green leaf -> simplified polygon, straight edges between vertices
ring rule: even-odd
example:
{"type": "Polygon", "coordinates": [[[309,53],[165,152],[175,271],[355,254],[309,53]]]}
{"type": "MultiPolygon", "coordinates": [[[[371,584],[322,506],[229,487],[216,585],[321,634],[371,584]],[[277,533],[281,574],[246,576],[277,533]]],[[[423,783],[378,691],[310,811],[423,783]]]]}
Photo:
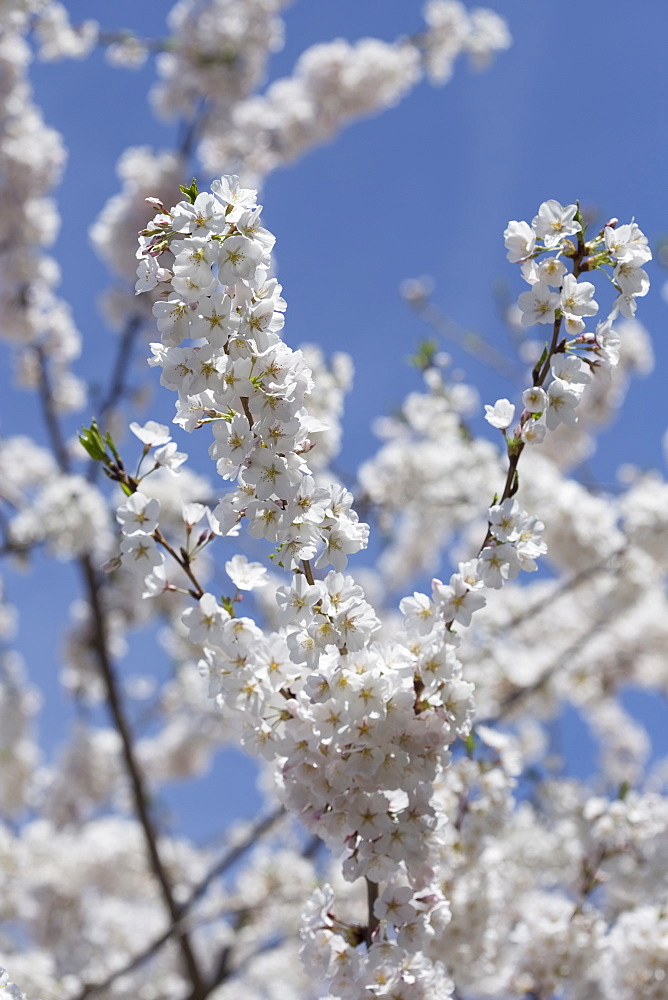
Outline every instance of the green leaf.
{"type": "Polygon", "coordinates": [[[231,598],[225,596],[221,596],[221,604],[225,611],[226,610],[231,617],[235,617],[235,613],[234,602],[231,598]]]}
{"type": "Polygon", "coordinates": [[[628,793],[631,789],[631,785],[629,781],[625,779],[621,784],[618,791],[618,800],[623,801],[627,798],[628,793]]]}
{"type": "Polygon", "coordinates": [[[434,366],[434,362],[435,356],[438,350],[438,341],[431,339],[418,342],[416,353],[408,358],[408,363],[422,371],[434,366]]]}
{"type": "Polygon", "coordinates": [[[193,205],[199,193],[196,178],[193,177],[190,186],[179,185],[180,190],[189,200],[193,205]]]}
{"type": "Polygon", "coordinates": [[[102,461],[108,463],[109,459],[97,422],[93,418],[90,427],[83,427],[78,436],[80,443],[85,450],[94,461],[102,461]]]}

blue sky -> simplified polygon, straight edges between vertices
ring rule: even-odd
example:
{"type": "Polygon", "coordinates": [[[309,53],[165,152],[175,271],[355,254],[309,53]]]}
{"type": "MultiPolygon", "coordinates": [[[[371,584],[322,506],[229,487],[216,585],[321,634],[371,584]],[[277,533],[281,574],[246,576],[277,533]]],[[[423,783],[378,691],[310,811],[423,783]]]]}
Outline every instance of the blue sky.
{"type": "MultiPolygon", "coordinates": [[[[516,295],[521,289],[515,270],[506,263],[501,235],[509,218],[531,218],[546,197],[593,206],[601,222],[613,215],[636,220],[653,240],[668,231],[664,177],[668,128],[663,110],[668,77],[664,48],[668,11],[660,2],[643,4],[630,17],[625,5],[596,0],[500,0],[493,7],[508,20],[515,42],[486,73],[474,73],[460,60],[453,81],[439,89],[423,83],[399,107],[347,129],[335,141],[271,176],[262,195],[267,223],[277,236],[277,262],[289,303],[288,336],[293,343],[307,339],[352,353],[359,373],[348,411],[348,458],[353,465],[374,446],[366,429],[372,416],[398,403],[413,376],[402,363],[425,329],[407,312],[396,291],[406,276],[429,273],[436,281],[436,301],[454,320],[481,332],[504,350],[508,343],[491,288],[501,280],[516,295]]],[[[64,270],[63,288],[91,345],[82,368],[95,377],[104,335],[93,304],[107,277],[87,247],[87,227],[106,197],[115,190],[114,163],[127,144],[147,144],[169,149],[175,130],[152,120],[145,95],[152,68],[136,73],[108,68],[98,53],[85,62],[38,66],[35,81],[48,120],[64,133],[71,157],[62,191],[63,227],[58,249],[64,270]]],[[[286,10],[286,47],[271,61],[271,77],[286,74],[305,45],[339,36],[355,39],[371,33],[389,39],[420,27],[420,2],[388,0],[310,4],[299,0],[286,10]]],[[[622,426],[605,436],[598,461],[600,473],[609,479],[618,460],[642,451],[640,461],[655,465],[662,460],[658,440],[665,421],[658,376],[634,389],[622,426]]],[[[82,0],[68,4],[73,16],[99,16],[105,28],[123,24],[159,36],[166,6],[163,0],[95,6],[82,0]]],[[[667,309],[657,293],[663,276],[654,268],[655,287],[638,312],[650,330],[661,331],[667,309]]],[[[465,370],[489,401],[510,391],[494,374],[463,358],[465,370]]]]}
{"type": "MultiPolygon", "coordinates": [[[[304,340],[319,342],[326,351],[348,350],[358,371],[346,415],[343,466],[352,469],[375,448],[370,420],[393,409],[419,379],[404,361],[427,331],[402,303],[397,287],[404,278],[428,273],[436,281],[435,302],[455,321],[482,333],[504,351],[509,338],[498,316],[493,287],[503,281],[515,297],[524,287],[506,258],[501,235],[509,219],[531,219],[545,198],[596,207],[599,223],[616,214],[623,223],[633,216],[654,243],[668,231],[666,178],[668,63],[665,57],[668,5],[652,0],[635,6],[599,0],[498,0],[489,4],[508,21],[515,43],[484,73],[474,73],[460,60],[451,83],[440,89],[423,82],[399,107],[349,128],[333,142],[269,178],[262,196],[267,226],[277,235],[276,259],[288,304],[286,337],[293,346],[304,340]]],[[[35,66],[35,88],[47,121],[63,133],[71,156],[59,197],[63,225],[56,252],[63,269],[63,294],[70,300],[87,343],[78,373],[98,381],[115,345],[94,305],[108,280],[87,241],[87,228],[108,196],[116,191],[115,162],[127,145],[173,146],[175,129],[152,119],[145,94],[154,73],[150,65],[139,73],[109,68],[98,52],[85,62],[35,66]]],[[[621,419],[603,435],[591,468],[602,483],[613,483],[620,461],[662,467],[661,437],[666,427],[666,305],[659,294],[664,272],[651,265],[653,288],[637,312],[654,337],[656,373],[633,386],[621,419]]],[[[415,0],[342,0],[335,2],[297,0],[286,12],[286,46],[271,62],[271,78],[286,74],[305,45],[342,36],[351,40],[371,34],[388,39],[420,29],[420,3],[415,0]]],[[[57,633],[69,601],[60,568],[12,581],[10,596],[24,608],[31,597],[34,611],[24,614],[21,638],[31,668],[44,678],[50,706],[59,706],[55,680],[58,641],[30,635],[32,619],[57,633]]],[[[72,20],[97,16],[105,29],[129,27],[155,38],[164,32],[165,0],[115,0],[114,4],[69,1],[72,20]]],[[[31,397],[11,391],[3,374],[3,435],[36,427],[31,397]]],[[[449,348],[487,403],[513,391],[499,376],[449,348]]],[[[161,391],[161,415],[167,418],[173,399],[161,391]]],[[[492,434],[481,419],[476,427],[492,434]]]]}

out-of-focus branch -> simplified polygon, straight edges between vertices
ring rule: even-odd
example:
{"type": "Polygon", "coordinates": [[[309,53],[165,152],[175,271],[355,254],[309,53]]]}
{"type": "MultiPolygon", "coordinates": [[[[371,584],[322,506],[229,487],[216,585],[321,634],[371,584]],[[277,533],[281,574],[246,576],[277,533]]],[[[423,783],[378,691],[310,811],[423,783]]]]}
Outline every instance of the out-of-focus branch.
{"type": "MultiPolygon", "coordinates": [[[[249,955],[238,965],[233,969],[231,965],[234,953],[234,948],[230,944],[223,947],[214,965],[214,971],[207,981],[207,989],[211,992],[232,975],[237,975],[255,958],[278,946],[276,941],[266,943],[249,955]]],[[[313,837],[305,846],[301,855],[306,858],[311,857],[322,843],[318,837],[313,837]]],[[[233,929],[238,930],[246,923],[249,908],[244,908],[239,913],[233,929]]],[[[201,1000],[201,998],[194,990],[185,1000],[201,1000]]]]}
{"type": "MultiPolygon", "coordinates": [[[[123,759],[131,787],[135,812],[142,828],[149,861],[171,919],[175,924],[179,919],[178,908],[166,870],[159,852],[157,831],[150,814],[144,778],[135,754],[132,734],[124,712],[114,667],[109,651],[106,618],[101,595],[102,587],[89,555],[85,554],[78,560],[84,583],[84,588],[92,613],[93,643],[106,693],[106,699],[112,719],[121,739],[123,759]]],[[[62,472],[67,473],[70,468],[70,461],[53,400],[46,356],[39,350],[40,372],[40,397],[53,451],[62,472]]],[[[184,931],[176,933],[187,976],[194,990],[202,987],[202,976],[188,936],[184,931]]]]}
{"type": "Polygon", "coordinates": [[[598,617],[587,629],[586,633],[577,637],[534,682],[529,685],[517,688],[501,700],[498,712],[492,717],[480,719],[480,722],[493,724],[505,718],[525,699],[538,692],[565,666],[570,662],[575,654],[581,652],[610,620],[610,613],[606,612],[598,617]]]}
{"type": "Polygon", "coordinates": [[[93,985],[88,985],[72,1000],[84,1000],[95,993],[105,990],[119,978],[133,971],[155,954],[183,929],[184,920],[212,883],[239,860],[265,834],[270,831],[285,814],[284,807],[279,807],[253,825],[246,836],[223,855],[194,887],[186,900],[177,906],[178,918],[139,953],[101,982],[93,985]]]}
{"type": "Polygon", "coordinates": [[[515,629],[524,622],[531,619],[535,615],[551,605],[558,598],[570,592],[600,573],[608,571],[611,567],[611,563],[624,555],[627,550],[627,546],[623,546],[611,553],[602,560],[587,567],[568,579],[562,582],[545,596],[523,610],[505,623],[500,624],[496,632],[501,633],[515,629]]]}
{"type": "MultiPolygon", "coordinates": [[[[171,885],[158,848],[157,835],[148,807],[148,798],[142,773],[134,751],[133,738],[122,705],[115,672],[108,650],[106,621],[101,599],[101,588],[90,558],[87,554],[79,560],[85,584],[86,595],[91,608],[94,628],[93,641],[106,691],[107,704],[115,726],[121,738],[123,757],[131,786],[136,814],[144,832],[144,838],[152,870],[160,887],[164,902],[174,923],[179,921],[179,908],[174,898],[171,885]]],[[[187,934],[178,930],[175,935],[178,941],[188,976],[194,987],[202,984],[201,974],[187,934]]]]}
{"type": "Polygon", "coordinates": [[[367,878],[366,881],[367,895],[368,921],[366,931],[366,942],[367,948],[370,948],[373,942],[374,934],[380,924],[374,909],[376,900],[378,899],[378,883],[374,882],[367,878]]]}
{"type": "Polygon", "coordinates": [[[105,429],[106,418],[125,393],[127,389],[126,383],[127,373],[132,357],[132,353],[135,341],[144,323],[144,317],[138,313],[133,313],[128,317],[120,339],[112,372],[106,393],[99,405],[98,409],[101,427],[105,429]]]}
{"type": "Polygon", "coordinates": [[[65,440],[60,425],[55,405],[52,386],[47,358],[43,348],[38,345],[36,352],[39,366],[40,378],[39,390],[44,419],[46,424],[51,446],[59,466],[63,472],[70,472],[70,460],[65,440]]]}
{"type": "Polygon", "coordinates": [[[507,356],[477,332],[463,328],[442,313],[429,297],[429,290],[420,279],[403,283],[403,296],[409,307],[445,341],[453,344],[471,357],[492,369],[513,384],[524,384],[525,373],[521,366],[512,362],[507,356]]]}
{"type": "Polygon", "coordinates": [[[150,53],[158,53],[171,51],[175,45],[170,37],[156,38],[137,38],[132,32],[116,31],[104,31],[99,34],[98,41],[101,46],[107,46],[121,44],[130,40],[137,40],[146,51],[150,53]]]}

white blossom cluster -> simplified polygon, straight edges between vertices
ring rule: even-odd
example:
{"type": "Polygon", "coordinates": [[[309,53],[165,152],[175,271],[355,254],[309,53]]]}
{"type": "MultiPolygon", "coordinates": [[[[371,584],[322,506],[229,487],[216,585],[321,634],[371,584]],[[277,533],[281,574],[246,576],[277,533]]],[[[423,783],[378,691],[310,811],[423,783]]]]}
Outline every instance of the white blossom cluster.
{"type": "MultiPolygon", "coordinates": [[[[230,100],[244,76],[236,73],[234,88],[221,89],[225,103],[217,95],[200,144],[200,157],[210,173],[232,168],[256,182],[278,166],[291,161],[328,140],[349,122],[377,113],[398,103],[422,79],[424,69],[432,83],[441,84],[449,80],[456,57],[468,52],[475,65],[485,66],[495,53],[509,47],[510,37],[504,20],[483,7],[470,12],[457,0],[431,0],[424,8],[426,31],[389,43],[377,38],[364,38],[353,44],[343,39],[311,46],[299,57],[291,76],[273,81],[263,95],[250,95],[244,100],[230,100]]],[[[209,16],[206,10],[200,21],[209,16]]]]}
{"type": "Polygon", "coordinates": [[[43,542],[50,553],[63,561],[87,551],[91,551],[103,559],[107,556],[114,543],[107,500],[99,489],[80,474],[61,474],[51,453],[23,434],[0,440],[0,498],[10,505],[12,514],[7,519],[6,532],[8,545],[17,552],[43,542]]]}
{"type": "Polygon", "coordinates": [[[275,239],[262,227],[254,192],[238,187],[238,178],[224,178],[213,185],[214,194],[199,194],[193,204],[182,202],[168,215],[157,216],[140,249],[138,292],[160,284],[166,292],[153,308],[163,342],[153,346],[152,364],[162,367],[161,383],[179,392],[177,422],[189,430],[205,421],[213,424],[214,440],[210,452],[223,479],[239,481],[239,488],[225,497],[214,512],[222,534],[231,533],[244,516],[251,535],[268,538],[291,567],[317,557],[317,567],[331,564],[339,572],[346,566],[347,555],[365,546],[368,528],[358,522],[348,493],[317,488],[304,458],[313,445],[309,435],[323,429],[320,422],[308,414],[303,404],[314,383],[300,352],[292,352],[279,338],[285,304],[277,281],[268,277],[269,256],[275,239]],[[169,267],[161,267],[160,252],[169,249],[169,267]],[[196,346],[178,346],[186,338],[205,341],[196,346]]]}
{"type": "Polygon", "coordinates": [[[80,338],[67,305],[55,293],[60,277],[57,263],[43,251],[55,241],[59,226],[59,216],[50,192],[59,180],[65,161],[65,152],[60,135],[46,125],[32,99],[32,92],[27,80],[31,52],[24,36],[30,30],[33,16],[40,25],[59,5],[35,1],[30,3],[7,0],[2,6],[3,22],[0,43],[0,301],[2,313],[1,336],[15,345],[19,383],[28,389],[40,385],[40,363],[48,358],[53,386],[53,403],[58,411],[66,412],[80,408],[86,398],[83,384],[69,369],[80,352],[80,338]]]}
{"type": "Polygon", "coordinates": [[[42,60],[51,61],[67,58],[74,59],[82,59],[89,55],[98,42],[100,31],[98,22],[89,19],[75,26],[71,24],[69,12],[64,4],[53,0],[38,0],[33,5],[36,9],[34,29],[39,48],[39,55],[42,60]]]}
{"type": "Polygon", "coordinates": [[[386,591],[402,591],[419,573],[432,573],[437,570],[439,554],[470,521],[472,509],[483,514],[489,502],[490,484],[502,481],[503,472],[497,449],[488,441],[478,437],[471,439],[465,423],[477,406],[477,394],[463,383],[449,383],[444,369],[432,366],[424,373],[425,391],[408,393],[399,417],[378,421],[375,429],[384,442],[372,458],[363,463],[358,472],[358,480],[364,496],[372,503],[381,528],[391,540],[377,561],[386,591]]]}
{"type": "MultiPolygon", "coordinates": [[[[648,242],[636,225],[611,222],[589,240],[577,206],[545,201],[532,223],[509,222],[505,246],[530,287],[519,299],[520,324],[549,331],[517,419],[508,399],[486,407],[488,422],[503,433],[510,475],[493,444],[470,434],[475,392],[449,379],[442,357],[424,370],[425,389],[409,394],[399,416],[379,422],[382,447],[360,470],[357,500],[390,538],[374,567],[349,575],[346,561],[368,543],[349,491],[333,482],[327,467],[339,448],[341,402],[352,375],[348,358],[289,349],[280,338],[286,306],[270,265],[274,237],[263,228],[255,194],[229,175],[165,211],[184,168],[181,153],[129,150],[121,164],[123,188],[94,227],[95,245],[118,276],[134,274],[135,229],[142,228],[136,301],[121,291],[106,299],[115,326],[153,315],[160,334],[151,362],[178,397],[176,423],[188,430],[211,425],[210,455],[229,490],[217,504],[208,480],[190,471],[168,428],[153,421],[130,425],[143,450],[136,472],[117,476],[125,495],[109,497],[56,443],[52,454],[23,435],[0,440],[0,495],[5,555],[25,567],[35,551],[107,568],[94,595],[73,604],[61,678],[77,709],[68,741],[52,754],[41,750],[35,727],[40,698],[13,648],[16,611],[0,599],[0,956],[21,987],[0,967],[0,997],[54,1000],[211,996],[219,1000],[374,1000],[664,1000],[668,989],[668,765],[653,759],[650,736],[627,703],[626,691],[668,695],[668,487],[660,474],[626,467],[620,496],[593,490],[567,475],[621,404],[624,377],[652,365],[647,335],[633,317],[647,286],[648,242]],[[141,673],[118,672],[149,812],[164,785],[204,773],[218,747],[237,739],[262,763],[265,798],[302,820],[312,840],[281,823],[261,841],[245,823],[225,832],[226,847],[255,846],[179,915],[166,907],[133,791],[120,728],[99,717],[110,703],[99,656],[122,663],[132,627],[151,626],[174,670],[164,682],[153,674],[153,651],[141,673]],[[587,729],[600,759],[594,781],[563,777],[556,731],[565,706],[587,729]],[[618,294],[606,321],[597,323],[593,271],[606,272],[618,294]],[[256,554],[273,548],[272,570],[238,552],[221,561],[229,584],[221,582],[211,552],[240,543],[256,554]],[[187,933],[203,981],[196,987],[179,950],[187,933]],[[551,574],[520,587],[519,570],[534,570],[547,549],[551,574]],[[426,592],[395,599],[420,576],[436,574],[426,592]],[[331,861],[317,854],[316,838],[331,847],[331,861]],[[215,701],[202,698],[201,672],[215,701]],[[444,550],[456,569],[440,570],[444,550]]],[[[211,164],[262,176],[359,117],[398,101],[425,73],[443,83],[462,51],[481,64],[509,43],[504,23],[489,11],[436,0],[425,5],[426,32],[392,44],[374,39],[314,46],[297,63],[294,74],[253,97],[282,38],[282,0],[179,0],[171,15],[173,38],[161,56],[154,102],[163,114],[184,113],[211,164]]],[[[57,267],[45,254],[59,222],[49,196],[64,160],[59,138],[44,126],[26,85],[29,29],[43,59],[84,56],[100,36],[93,21],[74,28],[64,5],[50,0],[0,0],[0,180],[3,269],[0,290],[5,335],[25,347],[18,365],[24,385],[41,388],[53,421],[84,398],[69,370],[79,338],[56,292],[57,267]]],[[[156,829],[155,846],[178,908],[211,872],[222,871],[216,852],[156,829]]],[[[122,32],[108,50],[112,62],[139,65],[150,46],[122,32]]]]}
{"type": "Polygon", "coordinates": [[[445,83],[450,78],[454,61],[460,53],[467,53],[474,65],[480,68],[488,65],[494,53],[505,50],[512,42],[506,23],[493,11],[486,8],[477,7],[469,11],[459,0],[429,0],[424,7],[424,16],[428,29],[423,39],[425,68],[431,81],[437,84],[445,83]]]}
{"type": "MultiPolygon", "coordinates": [[[[21,815],[29,798],[32,777],[38,758],[34,735],[34,719],[40,706],[39,692],[27,682],[25,666],[19,655],[8,647],[0,649],[0,753],[3,763],[0,773],[0,795],[2,803],[2,814],[7,817],[16,817],[21,815]]],[[[14,637],[16,612],[4,599],[3,587],[0,580],[0,640],[3,648],[14,637]]]]}
{"type": "MultiPolygon", "coordinates": [[[[594,239],[584,242],[581,217],[577,204],[563,206],[553,199],[542,204],[532,223],[511,221],[504,234],[508,260],[522,264],[522,275],[531,288],[519,296],[518,303],[523,326],[553,325],[552,343],[546,356],[540,359],[534,371],[534,385],[523,393],[524,410],[513,436],[523,444],[541,443],[547,430],[554,430],[561,424],[573,425],[578,419],[577,410],[595,367],[615,367],[621,354],[619,337],[612,325],[620,313],[627,318],[635,317],[638,299],[649,291],[649,278],[643,266],[652,256],[647,239],[635,222],[620,226],[616,219],[609,222],[594,239]],[[597,315],[599,307],[594,297],[596,289],[592,282],[579,280],[581,273],[608,268],[612,271],[610,278],[618,294],[606,319],[597,323],[594,332],[586,332],[587,320],[597,315]],[[573,273],[568,272],[568,261],[573,262],[573,273]],[[559,340],[563,328],[566,336],[559,340]]],[[[514,420],[515,407],[504,399],[485,409],[488,422],[505,433],[514,420]]]]}
{"type": "Polygon", "coordinates": [[[3,991],[2,996],[8,998],[8,1000],[26,1000],[26,995],[16,983],[9,981],[9,975],[5,969],[0,966],[0,987],[3,991]]]}
{"type": "MultiPolygon", "coordinates": [[[[435,884],[437,856],[445,819],[432,807],[433,782],[449,763],[451,742],[470,733],[473,687],[462,679],[453,624],[469,625],[472,613],[484,605],[483,587],[497,589],[542,554],[541,525],[510,498],[490,507],[488,538],[477,559],[461,565],[446,585],[434,579],[431,598],[418,593],[400,602],[405,626],[386,643],[373,641],[381,624],[359,585],[343,574],[348,556],[365,546],[368,530],[353,511],[351,494],[340,486],[318,487],[306,462],[315,445],[309,436],[322,428],[307,410],[313,382],[300,352],[293,352],[280,340],[285,304],[276,281],[268,276],[273,237],[262,226],[254,191],[242,188],[237,177],[224,177],[212,184],[212,194],[195,194],[167,212],[162,209],[140,238],[137,291],[163,289],[153,308],[163,343],[152,346],[152,364],[162,367],[161,383],[179,392],[176,421],[188,430],[211,423],[215,439],[209,450],[221,477],[238,483],[208,516],[212,534],[237,534],[243,522],[252,537],[269,539],[292,580],[276,590],[278,630],[268,634],[206,592],[182,616],[192,642],[203,646],[202,671],[209,676],[209,690],[239,730],[245,747],[278,764],[281,797],[289,809],[336,851],[345,850],[343,869],[348,880],[364,877],[379,888],[364,955],[353,932],[345,933],[322,912],[332,909],[327,889],[305,916],[303,954],[308,967],[329,979],[334,996],[358,996],[383,984],[398,990],[418,981],[422,996],[442,996],[449,983],[440,962],[426,959],[421,944],[446,917],[447,903],[435,884]],[[319,579],[313,574],[334,567],[319,579]]],[[[141,491],[142,482],[120,508],[122,562],[137,569],[147,597],[164,590],[163,556],[157,549],[159,505],[141,491]]],[[[157,460],[166,428],[134,429],[157,460]]],[[[248,590],[257,585],[253,575],[246,573],[248,590]]]]}
{"type": "MultiPolygon", "coordinates": [[[[2,951],[21,990],[31,996],[62,1000],[77,994],[85,982],[99,982],[119,967],[122,956],[132,955],[150,945],[164,930],[162,902],[144,852],[141,831],[136,820],[118,815],[89,817],[82,825],[71,817],[61,822],[43,816],[25,824],[20,833],[4,825],[0,829],[0,855],[4,871],[11,874],[3,886],[2,914],[3,922],[2,951]],[[25,928],[26,939],[17,946],[10,946],[8,928],[18,922],[25,928]]],[[[273,963],[290,987],[308,989],[295,952],[296,928],[303,903],[316,879],[313,865],[291,838],[276,834],[227,885],[214,887],[196,913],[203,926],[202,954],[206,954],[215,942],[239,945],[239,953],[252,957],[257,947],[270,947],[290,928],[293,946],[279,949],[273,963]],[[247,909],[245,929],[236,937],[227,916],[247,909]]],[[[155,988],[167,995],[182,996],[189,986],[170,948],[163,949],[140,969],[126,974],[106,994],[121,998],[130,988],[136,995],[148,997],[155,988]]],[[[207,873],[216,855],[209,849],[198,848],[184,840],[165,836],[160,840],[172,882],[183,895],[207,873]]],[[[240,845],[248,834],[248,824],[238,824],[229,830],[229,846],[240,845]]],[[[231,988],[242,989],[246,974],[241,969],[231,988]]],[[[252,965],[249,971],[249,988],[260,970],[252,965]]]]}
{"type": "Polygon", "coordinates": [[[210,102],[219,114],[251,93],[263,80],[269,55],[283,46],[283,24],[279,14],[292,0],[212,0],[202,3],[197,0],[180,0],[170,10],[168,22],[173,38],[170,50],[158,56],[157,67],[161,80],[152,93],[154,107],[166,118],[181,114],[191,118],[196,114],[202,101],[210,102]]]}

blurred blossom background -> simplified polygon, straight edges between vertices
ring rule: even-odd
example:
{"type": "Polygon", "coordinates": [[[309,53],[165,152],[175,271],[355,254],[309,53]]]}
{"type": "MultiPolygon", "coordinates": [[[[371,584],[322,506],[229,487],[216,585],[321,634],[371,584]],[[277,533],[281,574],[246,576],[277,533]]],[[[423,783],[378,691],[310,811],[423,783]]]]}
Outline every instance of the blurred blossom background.
{"type": "MultiPolygon", "coordinates": [[[[602,0],[489,0],[493,9],[507,21],[513,44],[480,73],[467,57],[457,58],[446,86],[423,80],[383,112],[345,127],[327,142],[271,172],[261,184],[264,223],[277,237],[275,264],[288,303],[285,338],[292,347],[306,341],[351,356],[356,375],[345,405],[340,475],[352,485],[358,467],[377,447],[373,421],[396,412],[407,392],[420,388],[420,374],[408,362],[422,340],[432,337],[448,356],[450,378],[476,388],[468,418],[472,431],[497,440],[483,418],[483,403],[504,397],[517,399],[530,354],[513,305],[524,286],[516,267],[507,262],[502,233],[510,219],[531,220],[545,199],[579,203],[595,230],[615,216],[625,223],[635,217],[655,250],[650,294],[640,301],[639,318],[652,340],[637,336],[636,367],[621,416],[613,415],[574,472],[591,490],[614,493],[645,469],[665,470],[667,309],[662,293],[667,259],[668,199],[666,192],[668,62],[665,58],[668,8],[660,3],[637,5],[631,18],[627,6],[602,0]]],[[[73,370],[100,392],[111,367],[120,333],[109,326],[115,296],[128,289],[94,252],[89,233],[108,199],[119,190],[117,163],[128,146],[170,151],[184,141],[184,123],[157,117],[148,94],[157,79],[152,55],[136,68],[114,67],[100,46],[83,59],[35,63],[31,72],[36,98],[47,123],[62,133],[68,152],[62,182],[56,192],[62,222],[53,252],[63,273],[59,293],[70,303],[84,346],[73,370]]],[[[77,712],[59,684],[61,646],[75,586],[73,567],[36,555],[29,570],[14,566],[7,577],[7,597],[22,610],[16,643],[42,696],[39,727],[45,752],[50,753],[71,730],[77,712]]],[[[339,38],[352,43],[371,35],[389,41],[424,30],[418,0],[346,0],[315,4],[297,0],[284,9],[285,37],[271,57],[263,87],[289,74],[305,47],[339,38]]],[[[161,790],[160,807],[167,822],[203,842],[231,817],[253,815],[260,801],[253,764],[239,751],[225,749],[214,774],[161,790]]],[[[72,0],[66,5],[73,24],[95,17],[105,33],[127,28],[139,38],[159,39],[169,35],[165,0],[101,4],[72,0]]],[[[146,370],[148,332],[132,357],[134,418],[171,421],[173,399],[159,387],[157,372],[146,370]]],[[[10,362],[3,364],[1,434],[47,438],[32,394],[15,388],[10,362]]],[[[150,697],[154,675],[168,676],[170,659],[157,649],[154,631],[129,635],[121,666],[150,697]]],[[[554,749],[563,756],[567,773],[589,774],[594,766],[590,738],[572,710],[553,725],[554,749]]],[[[627,708],[650,729],[656,758],[668,752],[664,703],[634,691],[625,695],[627,708]]],[[[175,429],[175,437],[198,471],[211,475],[205,445],[175,429]]],[[[194,175],[205,190],[214,175],[192,155],[179,181],[187,184],[194,175]]],[[[68,436],[95,415],[95,391],[85,410],[64,419],[68,436]]],[[[118,421],[116,443],[134,447],[118,421]]]]}

